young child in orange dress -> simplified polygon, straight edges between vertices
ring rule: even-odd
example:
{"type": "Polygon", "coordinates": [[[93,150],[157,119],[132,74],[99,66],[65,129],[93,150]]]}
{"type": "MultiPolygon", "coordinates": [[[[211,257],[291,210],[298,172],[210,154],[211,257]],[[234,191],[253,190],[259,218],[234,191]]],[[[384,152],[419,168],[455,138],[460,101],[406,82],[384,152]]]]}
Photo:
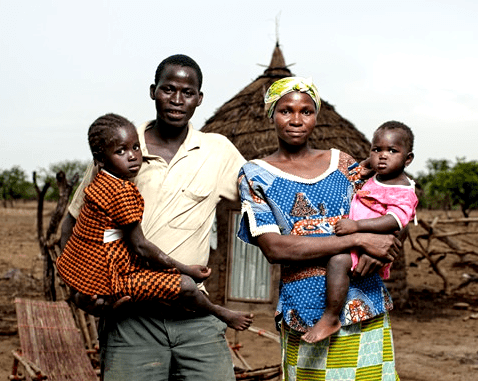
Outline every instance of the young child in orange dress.
{"type": "MultiPolygon", "coordinates": [[[[349,219],[340,219],[335,226],[335,234],[339,236],[358,232],[381,233],[392,233],[405,227],[415,216],[415,212],[418,202],[415,192],[414,182],[405,175],[404,170],[414,159],[413,148],[414,137],[410,128],[403,123],[392,121],[383,124],[374,133],[370,154],[370,164],[375,173],[354,196],[350,208],[349,219]]],[[[327,306],[322,317],[307,333],[303,335],[302,339],[310,343],[322,340],[339,330],[341,326],[339,316],[345,302],[350,282],[349,274],[358,264],[358,253],[353,252],[349,254],[342,254],[331,257],[327,266],[327,306]]],[[[380,273],[383,279],[388,279],[390,274],[390,263],[381,268],[380,273]]]]}
{"type": "Polygon", "coordinates": [[[135,301],[148,300],[157,300],[167,302],[180,298],[186,302],[185,306],[194,310],[209,312],[225,322],[228,326],[237,330],[247,329],[252,322],[252,314],[232,311],[212,303],[198,288],[195,281],[201,282],[210,276],[211,270],[204,266],[183,264],[171,258],[144,237],[141,224],[144,207],[144,201],[135,184],[129,180],[135,177],[142,165],[142,155],[138,135],[132,123],[119,115],[107,114],[97,119],[90,127],[88,133],[89,144],[96,164],[101,169],[93,181],[85,190],[85,202],[71,236],[57,262],[58,272],[66,283],[79,292],[90,295],[112,296],[115,300],[128,295],[135,301]]]}

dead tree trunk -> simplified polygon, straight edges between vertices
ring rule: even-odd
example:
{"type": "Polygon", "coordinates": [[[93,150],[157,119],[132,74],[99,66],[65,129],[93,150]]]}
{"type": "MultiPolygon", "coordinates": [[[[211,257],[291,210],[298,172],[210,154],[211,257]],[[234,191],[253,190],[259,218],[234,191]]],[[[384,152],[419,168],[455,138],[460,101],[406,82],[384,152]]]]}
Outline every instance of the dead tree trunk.
{"type": "MultiPolygon", "coordinates": [[[[33,180],[35,188],[37,192],[38,201],[37,216],[37,234],[42,257],[44,261],[44,291],[46,300],[56,301],[55,274],[55,263],[60,251],[59,247],[59,239],[56,234],[65,213],[69,197],[75,184],[77,183],[79,177],[77,173],[70,181],[67,180],[64,171],[57,172],[56,178],[59,190],[59,199],[55,210],[52,215],[46,234],[43,231],[43,213],[44,199],[47,191],[51,184],[46,182],[41,190],[37,184],[35,171],[33,174],[33,180]]],[[[67,296],[63,294],[63,299],[67,296]]]]}

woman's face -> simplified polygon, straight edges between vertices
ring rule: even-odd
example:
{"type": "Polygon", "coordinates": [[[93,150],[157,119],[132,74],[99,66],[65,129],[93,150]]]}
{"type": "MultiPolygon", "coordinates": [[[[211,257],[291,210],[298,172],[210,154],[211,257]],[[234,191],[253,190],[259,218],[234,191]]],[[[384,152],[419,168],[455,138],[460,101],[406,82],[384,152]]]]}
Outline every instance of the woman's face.
{"type": "Polygon", "coordinates": [[[302,145],[306,144],[309,137],[313,131],[316,124],[316,118],[317,114],[315,104],[311,97],[306,93],[294,91],[283,96],[276,104],[272,118],[279,140],[284,142],[289,145],[302,145]]]}

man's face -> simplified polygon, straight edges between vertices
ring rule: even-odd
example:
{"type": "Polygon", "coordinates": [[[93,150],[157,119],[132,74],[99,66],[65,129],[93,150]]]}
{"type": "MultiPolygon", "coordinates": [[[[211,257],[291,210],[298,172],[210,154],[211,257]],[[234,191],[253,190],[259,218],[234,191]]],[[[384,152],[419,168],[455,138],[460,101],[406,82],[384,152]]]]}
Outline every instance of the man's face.
{"type": "Polygon", "coordinates": [[[199,84],[196,72],[193,68],[174,65],[167,65],[161,75],[157,85],[151,85],[150,92],[151,97],[155,102],[158,119],[173,127],[185,127],[193,115],[197,106],[201,105],[203,94],[199,90],[199,84]]]}

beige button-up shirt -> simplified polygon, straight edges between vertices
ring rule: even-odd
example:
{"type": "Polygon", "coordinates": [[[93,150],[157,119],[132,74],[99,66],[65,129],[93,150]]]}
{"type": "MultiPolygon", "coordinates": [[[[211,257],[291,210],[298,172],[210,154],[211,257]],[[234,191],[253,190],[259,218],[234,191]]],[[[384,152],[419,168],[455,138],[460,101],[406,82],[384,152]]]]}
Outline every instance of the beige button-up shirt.
{"type": "MultiPolygon", "coordinates": [[[[151,127],[153,123],[149,122],[142,125],[138,131],[144,161],[141,169],[134,181],[145,201],[145,210],[142,223],[142,227],[146,238],[156,245],[164,252],[184,264],[194,264],[207,265],[209,257],[209,237],[215,214],[216,206],[222,198],[233,200],[238,199],[237,180],[238,173],[245,160],[230,141],[222,135],[197,131],[189,124],[187,137],[170,163],[166,163],[161,157],[149,154],[144,137],[145,130],[151,127]]],[[[92,181],[98,169],[90,164],[69,208],[73,217],[77,218],[83,203],[84,188],[92,181]]]]}

